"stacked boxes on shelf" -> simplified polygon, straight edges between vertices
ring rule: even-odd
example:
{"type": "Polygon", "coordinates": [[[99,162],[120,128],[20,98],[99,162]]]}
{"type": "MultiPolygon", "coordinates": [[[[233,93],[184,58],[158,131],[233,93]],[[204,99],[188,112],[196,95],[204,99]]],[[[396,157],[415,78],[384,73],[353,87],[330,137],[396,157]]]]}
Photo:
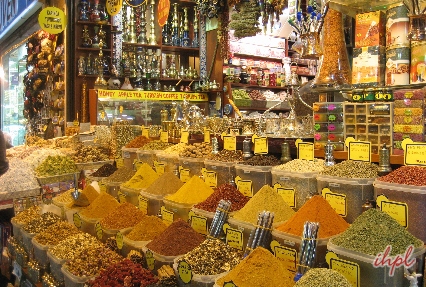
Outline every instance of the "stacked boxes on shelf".
{"type": "Polygon", "coordinates": [[[367,141],[371,142],[372,152],[373,153],[377,154],[380,146],[384,144],[390,148],[392,145],[392,117],[393,103],[385,102],[363,103],[353,103],[345,102],[344,107],[345,133],[345,137],[352,137],[359,141],[367,141]]]}
{"type": "Polygon", "coordinates": [[[314,125],[315,133],[314,131],[315,147],[317,149],[324,149],[324,145],[329,141],[335,144],[335,150],[340,151],[344,150],[344,133],[343,116],[343,102],[325,102],[323,103],[314,103],[313,107],[314,121],[314,125]]]}
{"type": "Polygon", "coordinates": [[[425,89],[406,89],[402,90],[394,90],[394,115],[393,128],[394,154],[402,155],[403,151],[401,145],[402,141],[406,138],[410,138],[415,142],[424,142],[424,127],[425,123],[423,114],[425,106],[424,103],[425,93],[425,89]]]}

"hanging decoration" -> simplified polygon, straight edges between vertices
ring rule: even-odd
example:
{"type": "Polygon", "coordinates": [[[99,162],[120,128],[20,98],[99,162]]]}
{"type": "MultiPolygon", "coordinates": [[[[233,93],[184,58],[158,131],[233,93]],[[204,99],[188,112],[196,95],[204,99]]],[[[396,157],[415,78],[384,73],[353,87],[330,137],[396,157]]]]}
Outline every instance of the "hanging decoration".
{"type": "Polygon", "coordinates": [[[259,27],[259,22],[258,20],[261,15],[261,9],[256,0],[250,0],[249,1],[236,4],[236,8],[238,12],[231,15],[232,20],[229,25],[231,29],[235,30],[234,35],[236,38],[240,38],[254,36],[262,30],[259,27]]]}
{"type": "Polygon", "coordinates": [[[120,11],[122,7],[123,1],[124,0],[107,0],[106,4],[106,8],[109,15],[113,16],[117,15],[120,11]]]}
{"type": "Polygon", "coordinates": [[[229,44],[230,46],[229,39],[229,10],[227,6],[226,9],[219,15],[218,22],[219,20],[218,38],[221,50],[220,51],[221,59],[225,60],[227,61],[230,57],[229,44]]]}
{"type": "Polygon", "coordinates": [[[197,0],[198,10],[200,14],[200,16],[211,18],[217,18],[221,12],[225,10],[226,2],[225,0],[197,0]]]}

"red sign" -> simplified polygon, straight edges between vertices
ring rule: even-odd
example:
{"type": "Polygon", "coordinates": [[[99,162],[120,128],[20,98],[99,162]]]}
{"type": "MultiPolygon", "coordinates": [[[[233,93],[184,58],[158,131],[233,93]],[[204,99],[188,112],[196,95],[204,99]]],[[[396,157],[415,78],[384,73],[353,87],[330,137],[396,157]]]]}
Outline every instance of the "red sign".
{"type": "Polygon", "coordinates": [[[170,1],[168,0],[159,0],[157,13],[158,23],[160,27],[163,27],[167,21],[169,15],[170,9],[170,1]]]}

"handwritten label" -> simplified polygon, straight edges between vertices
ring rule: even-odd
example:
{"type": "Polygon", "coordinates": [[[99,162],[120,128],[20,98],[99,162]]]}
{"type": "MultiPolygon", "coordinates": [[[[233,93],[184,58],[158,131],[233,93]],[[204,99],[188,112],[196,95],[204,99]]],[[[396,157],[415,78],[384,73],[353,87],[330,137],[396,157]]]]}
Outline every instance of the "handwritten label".
{"type": "Polygon", "coordinates": [[[67,24],[67,18],[65,14],[61,9],[54,7],[47,7],[40,12],[38,19],[40,25],[43,30],[51,34],[58,34],[62,32],[66,28],[67,24]]]}
{"type": "Polygon", "coordinates": [[[103,230],[101,225],[98,221],[98,223],[96,223],[95,227],[95,231],[98,239],[101,240],[103,237],[103,230]]]}
{"type": "Polygon", "coordinates": [[[142,130],[142,136],[147,137],[145,138],[149,138],[149,128],[144,127],[142,130]]]}
{"type": "Polygon", "coordinates": [[[336,193],[332,193],[329,188],[324,188],[322,191],[322,195],[329,203],[336,212],[343,217],[346,217],[347,215],[346,199],[346,195],[336,193]]]}
{"type": "Polygon", "coordinates": [[[211,138],[210,133],[211,133],[210,130],[205,129],[204,132],[204,142],[206,143],[210,143],[211,138]]]}
{"type": "Polygon", "coordinates": [[[78,228],[82,227],[81,226],[81,219],[78,213],[74,213],[73,218],[74,225],[78,228]]]}
{"type": "Polygon", "coordinates": [[[406,144],[404,155],[404,163],[405,165],[418,166],[426,166],[426,143],[408,143],[410,144],[406,144]]]}
{"type": "Polygon", "coordinates": [[[161,141],[167,143],[168,141],[168,133],[166,130],[165,132],[161,132],[160,139],[161,141]]]}
{"type": "Polygon", "coordinates": [[[114,16],[117,14],[118,14],[122,7],[123,1],[124,0],[118,0],[112,1],[114,0],[109,0],[107,1],[106,2],[106,7],[108,14],[112,15],[110,16],[114,16]]]}
{"type": "Polygon", "coordinates": [[[299,142],[297,145],[297,149],[298,159],[303,159],[311,161],[315,160],[314,159],[314,145],[313,143],[305,142],[299,142]]]}
{"type": "Polygon", "coordinates": [[[217,173],[213,171],[205,171],[204,174],[204,179],[206,184],[211,187],[217,187],[217,173]]]}
{"type": "Polygon", "coordinates": [[[168,210],[163,206],[162,208],[161,206],[161,211],[162,219],[164,222],[169,224],[173,223],[174,219],[174,214],[173,212],[168,210]]]}
{"type": "Polygon", "coordinates": [[[138,161],[136,158],[134,161],[134,168],[136,171],[140,169],[139,168],[143,165],[143,162],[142,161],[138,161]]]}
{"type": "Polygon", "coordinates": [[[155,164],[155,168],[158,175],[160,175],[164,174],[165,170],[165,165],[164,163],[160,163],[156,162],[155,164]]]}
{"type": "Polygon", "coordinates": [[[180,172],[180,177],[181,181],[185,183],[189,181],[190,179],[190,170],[188,169],[181,169],[180,172]]]}
{"type": "Polygon", "coordinates": [[[230,282],[224,282],[224,283],[223,287],[237,287],[234,283],[233,281],[228,281],[230,282]]]}
{"type": "Polygon", "coordinates": [[[101,193],[106,193],[107,189],[107,185],[101,181],[98,182],[98,183],[100,190],[101,193]]]}
{"type": "Polygon", "coordinates": [[[192,273],[190,265],[185,261],[183,260],[179,262],[178,267],[178,272],[180,279],[184,282],[182,283],[188,284],[191,282],[192,278],[192,273]]]}
{"type": "Polygon", "coordinates": [[[191,227],[196,231],[201,234],[206,235],[208,234],[207,227],[207,218],[203,217],[204,216],[192,215],[191,218],[191,227]]]}
{"type": "Polygon", "coordinates": [[[293,188],[286,188],[277,183],[274,186],[275,191],[279,194],[288,205],[293,208],[296,207],[296,196],[295,189],[293,188]]]}
{"type": "Polygon", "coordinates": [[[330,269],[334,270],[341,274],[350,282],[353,287],[359,287],[360,280],[359,279],[360,273],[358,264],[348,261],[336,258],[331,258],[330,261],[330,269]]]}
{"type": "Polygon", "coordinates": [[[252,181],[250,180],[238,180],[237,182],[236,180],[237,188],[240,192],[246,196],[251,197],[253,196],[252,183],[252,181]]]}
{"type": "Polygon", "coordinates": [[[125,203],[127,202],[126,197],[126,196],[120,189],[118,192],[118,195],[120,203],[125,203]]]}
{"type": "Polygon", "coordinates": [[[139,209],[145,213],[146,214],[147,214],[148,208],[148,204],[149,200],[145,198],[140,194],[138,196],[139,209]]]}
{"type": "Polygon", "coordinates": [[[181,143],[185,143],[188,144],[189,140],[189,131],[185,130],[182,130],[181,133],[181,137],[180,141],[181,143]]]}
{"type": "Polygon", "coordinates": [[[228,228],[226,230],[226,243],[230,246],[237,249],[242,251],[243,249],[243,235],[242,231],[236,229],[228,228]]]}
{"type": "Polygon", "coordinates": [[[129,159],[130,157],[130,153],[127,151],[123,151],[123,158],[125,158],[129,159]]]}
{"type": "Polygon", "coordinates": [[[275,246],[273,250],[275,257],[280,260],[283,264],[289,271],[296,272],[296,265],[297,251],[293,249],[281,246],[275,246]]]}
{"type": "Polygon", "coordinates": [[[350,142],[349,143],[349,160],[360,161],[367,162],[371,162],[371,144],[370,142],[356,141],[352,141],[350,142]]]}
{"type": "Polygon", "coordinates": [[[266,137],[258,137],[254,139],[254,154],[258,155],[259,154],[268,154],[268,138],[266,137]]]}
{"type": "Polygon", "coordinates": [[[118,232],[116,235],[116,239],[117,247],[120,251],[123,247],[123,243],[124,244],[123,240],[123,236],[121,232],[118,232]]]}
{"type": "Polygon", "coordinates": [[[402,202],[390,201],[387,197],[383,195],[379,195],[377,198],[377,204],[378,206],[382,211],[387,213],[396,220],[404,227],[407,228],[408,226],[408,206],[407,204],[402,202]]]}
{"type": "Polygon", "coordinates": [[[122,158],[116,158],[116,164],[117,168],[120,168],[124,166],[124,159],[122,158]]]}
{"type": "Polygon", "coordinates": [[[234,151],[236,150],[236,138],[235,136],[227,135],[225,136],[223,136],[224,148],[225,150],[229,150],[234,151]]]}
{"type": "Polygon", "coordinates": [[[150,270],[154,270],[155,266],[155,259],[152,252],[149,250],[147,250],[145,254],[147,265],[149,269],[150,270]]]}
{"type": "Polygon", "coordinates": [[[79,122],[80,121],[77,120],[73,121],[73,123],[74,127],[78,127],[79,126],[79,122]]]}

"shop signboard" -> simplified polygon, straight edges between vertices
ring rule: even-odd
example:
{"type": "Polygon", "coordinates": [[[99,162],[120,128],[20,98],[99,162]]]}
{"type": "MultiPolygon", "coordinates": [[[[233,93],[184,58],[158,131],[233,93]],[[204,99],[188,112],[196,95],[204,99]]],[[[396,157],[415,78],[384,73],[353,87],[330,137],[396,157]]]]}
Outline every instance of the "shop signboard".
{"type": "Polygon", "coordinates": [[[42,6],[37,0],[0,0],[0,38],[2,38],[7,30],[13,26],[14,26],[15,22],[19,20],[33,8],[37,5],[42,6]]]}

